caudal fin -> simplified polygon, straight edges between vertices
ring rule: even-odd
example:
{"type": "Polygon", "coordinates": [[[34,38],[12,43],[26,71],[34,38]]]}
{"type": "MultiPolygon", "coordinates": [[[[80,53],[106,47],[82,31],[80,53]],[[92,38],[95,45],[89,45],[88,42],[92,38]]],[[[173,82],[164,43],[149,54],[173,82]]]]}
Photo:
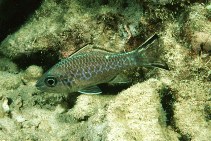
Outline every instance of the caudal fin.
{"type": "Polygon", "coordinates": [[[159,58],[159,52],[158,45],[152,45],[153,42],[159,38],[157,34],[155,34],[148,39],[135,50],[135,56],[137,63],[139,66],[152,67],[156,67],[165,69],[169,70],[169,68],[167,64],[160,59],[159,58]]]}

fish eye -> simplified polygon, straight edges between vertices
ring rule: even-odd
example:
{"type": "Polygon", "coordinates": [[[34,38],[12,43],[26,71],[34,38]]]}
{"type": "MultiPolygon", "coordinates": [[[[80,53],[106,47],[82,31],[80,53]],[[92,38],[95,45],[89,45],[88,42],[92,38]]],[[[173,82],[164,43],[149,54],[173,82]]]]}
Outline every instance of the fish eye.
{"type": "Polygon", "coordinates": [[[49,77],[47,77],[44,82],[45,82],[46,85],[50,87],[55,87],[57,83],[57,79],[55,77],[51,76],[49,77]]]}

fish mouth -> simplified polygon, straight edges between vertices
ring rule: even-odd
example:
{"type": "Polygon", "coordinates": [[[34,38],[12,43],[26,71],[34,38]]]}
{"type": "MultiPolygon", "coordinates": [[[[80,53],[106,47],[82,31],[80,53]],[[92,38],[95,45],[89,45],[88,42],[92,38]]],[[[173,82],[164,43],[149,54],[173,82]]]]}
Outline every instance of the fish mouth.
{"type": "Polygon", "coordinates": [[[37,88],[42,86],[41,85],[41,84],[38,80],[35,85],[37,88]]]}
{"type": "Polygon", "coordinates": [[[42,92],[46,92],[46,87],[44,86],[38,85],[40,84],[36,85],[38,84],[35,85],[37,89],[38,90],[42,92]]]}
{"type": "Polygon", "coordinates": [[[42,81],[37,81],[37,83],[35,85],[38,90],[42,92],[49,92],[54,93],[55,90],[48,89],[46,86],[47,85],[44,85],[42,81]]]}
{"type": "Polygon", "coordinates": [[[39,90],[43,90],[45,86],[43,85],[44,84],[39,82],[41,81],[37,81],[35,85],[35,87],[39,90]]]}

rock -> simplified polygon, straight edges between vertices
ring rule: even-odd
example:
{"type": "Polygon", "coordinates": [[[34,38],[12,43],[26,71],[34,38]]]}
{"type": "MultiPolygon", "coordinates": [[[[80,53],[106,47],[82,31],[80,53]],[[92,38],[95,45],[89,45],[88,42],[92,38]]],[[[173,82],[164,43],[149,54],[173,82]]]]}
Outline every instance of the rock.
{"type": "Polygon", "coordinates": [[[211,4],[210,4],[206,6],[206,8],[211,14],[211,4]]]}
{"type": "MultiPolygon", "coordinates": [[[[118,25],[124,25],[132,23],[134,25],[139,25],[139,20],[142,13],[142,6],[138,3],[128,2],[127,6],[129,10],[125,9],[125,11],[120,10],[119,7],[123,7],[125,3],[124,1],[110,1],[109,4],[111,6],[101,6],[101,1],[79,1],[75,0],[71,2],[67,0],[62,2],[55,2],[54,0],[50,0],[42,3],[40,7],[30,19],[18,31],[13,34],[8,36],[1,42],[0,47],[0,52],[9,58],[17,58],[23,55],[29,55],[37,52],[44,51],[52,50],[58,54],[62,57],[67,57],[75,51],[83,47],[88,44],[95,42],[96,45],[105,48],[114,50],[114,51],[122,49],[124,46],[125,40],[123,39],[111,29],[105,31],[104,29],[107,27],[118,27],[118,25]],[[122,15],[127,19],[123,21],[121,17],[122,15]],[[89,9],[91,4],[93,11],[89,9]],[[119,12],[121,12],[121,16],[119,16],[119,12]],[[98,17],[106,17],[104,18],[96,18],[98,17]],[[135,13],[131,11],[136,11],[135,13]]],[[[141,26],[135,26],[135,30],[138,34],[141,26]]]]}
{"type": "Polygon", "coordinates": [[[19,75],[6,72],[0,71],[0,89],[4,89],[9,90],[18,88],[21,84],[21,80],[19,76],[19,75]]]}
{"type": "Polygon", "coordinates": [[[210,107],[211,105],[210,101],[209,100],[211,97],[209,93],[209,87],[211,86],[210,83],[206,83],[199,81],[188,81],[184,82],[180,82],[180,84],[174,87],[178,87],[178,88],[182,86],[183,88],[178,91],[177,98],[178,96],[177,101],[175,104],[174,116],[175,122],[176,127],[180,130],[181,134],[188,136],[188,138],[191,138],[191,140],[202,140],[206,141],[210,140],[211,136],[210,132],[211,132],[210,120],[209,117],[210,113],[205,112],[206,106],[210,107]]]}
{"type": "Polygon", "coordinates": [[[177,140],[177,135],[178,134],[167,128],[166,123],[166,115],[162,108],[160,96],[159,92],[164,86],[160,81],[153,79],[148,80],[148,81],[141,83],[135,85],[122,92],[116,97],[115,101],[110,104],[107,111],[106,118],[106,125],[104,133],[107,133],[104,136],[104,140],[111,141],[128,140],[126,141],[137,140],[177,140]]]}
{"type": "Polygon", "coordinates": [[[192,47],[192,49],[196,52],[204,51],[207,52],[211,51],[211,33],[201,32],[195,32],[193,35],[191,43],[192,47]]]}
{"type": "Polygon", "coordinates": [[[11,73],[18,73],[18,69],[17,65],[10,60],[11,59],[5,58],[0,58],[0,71],[7,71],[11,73]]]}
{"type": "Polygon", "coordinates": [[[187,38],[191,45],[191,47],[194,51],[198,53],[202,51],[207,52],[211,51],[211,35],[210,30],[211,32],[211,26],[209,16],[206,15],[210,15],[205,5],[200,4],[198,5],[194,5],[189,8],[190,13],[189,14],[187,17],[188,18],[183,20],[187,21],[185,23],[184,29],[186,38],[187,38]]]}
{"type": "Polygon", "coordinates": [[[43,72],[43,69],[42,68],[38,66],[32,65],[33,66],[29,66],[25,71],[22,76],[22,78],[23,82],[27,84],[31,84],[32,83],[34,85],[38,79],[38,78],[42,76],[43,72]]]}
{"type": "Polygon", "coordinates": [[[0,119],[4,117],[5,113],[5,112],[2,106],[3,102],[4,101],[0,100],[0,119]]]}

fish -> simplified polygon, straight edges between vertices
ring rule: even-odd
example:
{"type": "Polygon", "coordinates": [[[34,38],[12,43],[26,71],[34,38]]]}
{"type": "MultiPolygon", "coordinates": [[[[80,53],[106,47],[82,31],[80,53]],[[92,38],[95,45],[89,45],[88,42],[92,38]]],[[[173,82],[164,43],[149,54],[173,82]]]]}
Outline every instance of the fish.
{"type": "Polygon", "coordinates": [[[155,61],[156,58],[149,56],[147,52],[151,50],[150,44],[155,41],[154,40],[158,39],[158,35],[156,34],[152,36],[136,49],[132,51],[128,52],[118,53],[110,52],[102,50],[95,50],[87,52],[76,53],[67,58],[62,60],[56,64],[45,73],[38,80],[36,84],[37,89],[44,92],[57,93],[66,93],[79,92],[83,94],[100,94],[102,93],[101,89],[96,85],[113,81],[115,82],[116,78],[125,70],[138,67],[156,67],[165,69],[169,69],[167,64],[159,61],[155,61]]]}

